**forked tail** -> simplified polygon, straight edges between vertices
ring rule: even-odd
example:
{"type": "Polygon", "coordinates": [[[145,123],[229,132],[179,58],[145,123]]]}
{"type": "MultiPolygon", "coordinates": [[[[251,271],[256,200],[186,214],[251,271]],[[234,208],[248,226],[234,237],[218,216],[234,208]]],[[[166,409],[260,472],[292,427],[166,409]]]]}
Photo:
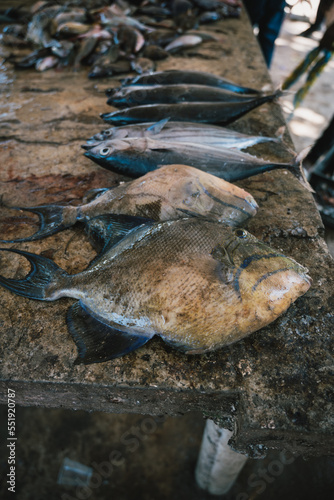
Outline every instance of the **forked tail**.
{"type": "Polygon", "coordinates": [[[12,252],[23,256],[31,263],[31,270],[25,278],[21,279],[11,279],[0,275],[0,285],[13,292],[21,296],[33,299],[50,301],[58,298],[56,290],[58,281],[61,277],[67,277],[68,275],[65,271],[60,268],[52,261],[45,257],[24,251],[13,249],[9,249],[1,248],[0,251],[12,252]],[[52,293],[49,289],[50,284],[52,284],[52,293]]]}
{"type": "Polygon", "coordinates": [[[51,235],[68,228],[74,225],[77,219],[77,207],[56,205],[40,205],[42,206],[30,207],[9,207],[16,210],[22,210],[38,214],[40,226],[39,230],[32,235],[24,238],[20,238],[13,240],[0,240],[0,241],[8,243],[25,242],[37,240],[51,235]]]}

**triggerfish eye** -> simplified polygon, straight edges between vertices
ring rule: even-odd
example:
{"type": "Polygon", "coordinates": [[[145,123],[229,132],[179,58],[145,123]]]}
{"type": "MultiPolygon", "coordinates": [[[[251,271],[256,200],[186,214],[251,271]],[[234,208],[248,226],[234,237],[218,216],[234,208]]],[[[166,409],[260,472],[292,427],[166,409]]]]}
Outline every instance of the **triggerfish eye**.
{"type": "Polygon", "coordinates": [[[238,238],[242,239],[247,237],[247,232],[245,230],[241,229],[236,229],[234,233],[238,238]]]}

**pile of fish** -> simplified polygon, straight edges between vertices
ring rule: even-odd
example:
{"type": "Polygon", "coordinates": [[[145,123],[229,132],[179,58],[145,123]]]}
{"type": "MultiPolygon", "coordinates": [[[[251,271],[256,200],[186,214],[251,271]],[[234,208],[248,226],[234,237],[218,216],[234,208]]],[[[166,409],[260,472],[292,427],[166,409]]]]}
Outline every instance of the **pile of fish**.
{"type": "Polygon", "coordinates": [[[215,40],[214,36],[199,31],[198,27],[202,24],[213,22],[228,17],[239,17],[241,4],[238,0],[170,0],[165,2],[153,1],[129,1],[124,0],[106,1],[75,0],[61,4],[57,1],[39,1],[30,8],[20,7],[0,11],[0,21],[6,25],[1,36],[1,42],[15,52],[9,55],[7,59],[17,68],[34,68],[40,72],[52,68],[73,67],[77,70],[82,64],[90,68],[89,78],[98,78],[133,71],[140,73],[153,70],[157,61],[188,48],[195,47],[208,40],[215,40]],[[22,51],[27,52],[22,57],[22,51]]]}
{"type": "Polygon", "coordinates": [[[11,208],[33,212],[39,216],[39,229],[31,236],[3,242],[14,243],[37,240],[82,223],[97,255],[84,271],[75,275],[69,275],[48,258],[21,250],[4,248],[0,250],[24,256],[31,263],[31,271],[24,279],[14,279],[0,276],[0,285],[15,293],[32,299],[53,301],[65,296],[78,300],[67,312],[67,327],[78,349],[77,363],[93,363],[106,361],[126,354],[140,347],[158,334],[165,342],[187,354],[198,354],[212,351],[239,340],[272,322],[309,289],[311,282],[307,269],[258,240],[242,227],[256,214],[258,206],[252,195],[229,182],[277,168],[284,168],[302,176],[297,158],[290,164],[270,163],[239,150],[261,142],[277,142],[278,138],[244,135],[210,123],[229,123],[258,106],[275,98],[276,93],[266,95],[256,90],[239,86],[210,74],[197,72],[167,71],[142,76],[127,82],[119,90],[108,90],[108,105],[126,107],[118,111],[101,115],[103,119],[116,125],[90,137],[84,147],[85,155],[104,167],[136,178],[111,189],[101,188],[87,201],[78,206],[49,205],[11,208]]]}
{"type": "Polygon", "coordinates": [[[295,157],[290,164],[267,161],[239,150],[261,142],[278,141],[277,138],[244,135],[214,124],[224,125],[232,123],[253,109],[276,98],[280,91],[269,94],[251,88],[240,86],[235,83],[206,72],[194,71],[168,70],[156,72],[126,80],[120,89],[107,89],[107,104],[123,108],[116,111],[100,114],[103,120],[116,126],[105,130],[88,139],[83,148],[87,150],[85,156],[107,169],[132,177],[138,177],[163,165],[174,164],[187,164],[230,182],[240,180],[270,170],[281,168],[289,170],[304,183],[304,176],[299,159],[295,157]]]}

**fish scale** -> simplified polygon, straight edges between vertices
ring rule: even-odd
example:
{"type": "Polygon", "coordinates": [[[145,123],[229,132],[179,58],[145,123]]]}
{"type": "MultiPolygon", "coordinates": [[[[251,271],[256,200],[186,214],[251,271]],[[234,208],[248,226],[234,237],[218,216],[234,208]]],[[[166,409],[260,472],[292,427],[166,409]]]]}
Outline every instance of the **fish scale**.
{"type": "MultiPolygon", "coordinates": [[[[224,220],[232,225],[239,225],[243,224],[256,213],[257,205],[252,196],[241,188],[186,165],[168,165],[147,174],[139,179],[121,184],[113,189],[106,190],[101,194],[88,203],[77,206],[45,205],[38,207],[21,207],[20,210],[31,211],[39,215],[41,227],[34,235],[13,241],[32,241],[55,233],[73,225],[78,221],[84,222],[87,228],[91,219],[97,216],[111,214],[122,214],[145,217],[150,219],[159,220],[177,219],[186,215],[204,215],[224,220]]],[[[113,222],[109,219],[108,223],[113,222]]],[[[87,230],[89,235],[89,226],[87,230]]]]}
{"type": "Polygon", "coordinates": [[[125,354],[143,345],[155,335],[159,335],[167,343],[188,354],[196,354],[214,350],[236,341],[265,326],[285,311],[293,301],[308,290],[311,282],[306,269],[293,260],[278,253],[244,230],[232,228],[218,221],[201,218],[186,218],[177,220],[156,223],[142,224],[128,232],[120,241],[109,247],[82,272],[75,275],[69,275],[47,258],[14,249],[6,250],[24,256],[32,263],[33,269],[23,280],[10,279],[0,276],[0,284],[17,294],[36,299],[51,301],[65,296],[80,300],[68,311],[67,324],[70,332],[79,350],[78,362],[88,363],[105,361],[125,354]]]}

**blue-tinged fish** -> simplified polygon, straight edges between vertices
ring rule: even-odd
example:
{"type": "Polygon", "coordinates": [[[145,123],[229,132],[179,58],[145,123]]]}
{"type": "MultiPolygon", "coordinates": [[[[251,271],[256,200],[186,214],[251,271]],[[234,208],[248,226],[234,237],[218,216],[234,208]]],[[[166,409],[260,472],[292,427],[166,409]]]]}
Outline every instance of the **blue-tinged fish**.
{"type": "Polygon", "coordinates": [[[108,89],[106,93],[108,97],[107,104],[117,107],[124,106],[130,107],[149,104],[175,104],[185,102],[244,102],[254,98],[254,96],[232,92],[228,90],[204,85],[174,84],[172,85],[135,85],[112,89],[108,89]]]}
{"type": "Polygon", "coordinates": [[[181,84],[195,84],[206,85],[215,87],[224,88],[233,92],[249,94],[257,94],[260,92],[255,89],[239,85],[234,82],[207,72],[184,70],[166,70],[164,71],[158,71],[150,74],[142,75],[130,79],[126,79],[125,82],[128,85],[158,85],[181,84]]]}
{"type": "Polygon", "coordinates": [[[52,261],[42,256],[15,249],[5,250],[25,257],[30,261],[32,269],[24,279],[11,279],[0,275],[0,285],[17,294],[32,299],[52,301],[69,296],[78,301],[70,307],[67,316],[68,329],[78,348],[77,363],[103,362],[126,354],[140,347],[156,335],[172,346],[188,354],[200,354],[212,351],[237,341],[267,325],[287,310],[292,303],[309,289],[311,282],[306,269],[293,260],[265,245],[243,229],[234,229],[220,222],[198,218],[141,224],[137,228],[135,219],[128,233],[116,242],[108,240],[101,253],[86,270],[75,275],[69,275],[52,261]]]}
{"type": "Polygon", "coordinates": [[[262,95],[254,97],[250,97],[240,102],[236,101],[220,102],[182,102],[175,104],[153,104],[141,105],[128,108],[109,113],[104,113],[100,115],[103,120],[114,125],[120,125],[135,124],[150,121],[158,121],[167,117],[174,121],[208,123],[217,123],[223,125],[230,124],[243,116],[250,111],[267,102],[272,101],[282,93],[279,91],[269,95],[262,95]]]}
{"type": "Polygon", "coordinates": [[[40,228],[36,233],[29,237],[14,240],[10,242],[27,241],[33,241],[50,235],[70,227],[78,221],[86,223],[96,216],[110,214],[121,214],[144,217],[157,221],[171,220],[181,218],[186,215],[211,217],[235,226],[244,225],[251,217],[255,215],[258,207],[256,202],[250,194],[236,186],[202,171],[186,165],[168,165],[148,173],[139,179],[123,183],[111,189],[102,190],[102,194],[88,203],[84,203],[78,206],[45,205],[32,207],[12,207],[16,209],[28,211],[38,214],[40,221],[40,228]]]}
{"type": "Polygon", "coordinates": [[[191,143],[159,141],[144,137],[143,138],[121,139],[106,141],[87,150],[84,154],[99,165],[110,170],[131,177],[139,177],[163,165],[170,164],[187,164],[223,179],[229,182],[233,182],[275,169],[287,169],[303,183],[307,185],[298,156],[290,163],[281,163],[267,161],[231,148],[217,148],[200,144],[191,143]]]}

